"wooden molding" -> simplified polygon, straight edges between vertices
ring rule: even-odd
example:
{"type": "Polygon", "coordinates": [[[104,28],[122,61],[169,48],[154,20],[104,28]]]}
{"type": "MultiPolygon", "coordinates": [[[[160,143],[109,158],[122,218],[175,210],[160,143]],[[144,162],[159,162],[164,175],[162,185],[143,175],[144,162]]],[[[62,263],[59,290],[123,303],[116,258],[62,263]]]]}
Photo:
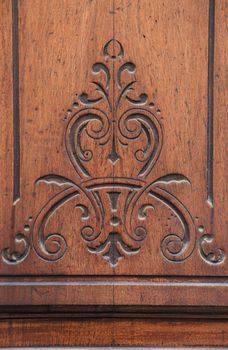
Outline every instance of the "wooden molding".
{"type": "Polygon", "coordinates": [[[9,277],[1,278],[0,283],[0,305],[94,305],[113,306],[115,305],[124,306],[128,305],[135,306],[139,305],[144,306],[159,306],[163,305],[170,306],[196,306],[200,307],[211,306],[220,307],[228,305],[228,282],[223,278],[210,279],[170,278],[132,278],[127,277],[123,278],[104,277],[93,279],[85,276],[76,278],[68,277],[9,277]]]}

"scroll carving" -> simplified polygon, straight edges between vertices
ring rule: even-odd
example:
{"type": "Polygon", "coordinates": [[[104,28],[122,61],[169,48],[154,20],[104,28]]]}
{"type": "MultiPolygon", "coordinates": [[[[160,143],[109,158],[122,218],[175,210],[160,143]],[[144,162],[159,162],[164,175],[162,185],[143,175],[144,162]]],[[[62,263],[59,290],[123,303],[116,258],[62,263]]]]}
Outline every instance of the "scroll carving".
{"type": "Polygon", "coordinates": [[[225,253],[223,249],[219,248],[216,248],[213,252],[210,248],[210,244],[213,243],[214,239],[214,235],[206,233],[203,227],[200,227],[200,231],[204,234],[199,238],[198,245],[199,253],[202,258],[206,262],[212,265],[217,265],[223,263],[225,259],[225,253]]]}
{"type": "MultiPolygon", "coordinates": [[[[30,224],[26,224],[25,226],[24,224],[24,228],[23,232],[18,232],[14,238],[14,242],[17,247],[18,245],[18,248],[13,250],[13,251],[8,247],[3,249],[1,254],[3,262],[10,265],[14,265],[18,264],[22,262],[26,259],[29,254],[30,250],[30,241],[28,236],[30,232],[30,224]]],[[[31,217],[29,221],[33,220],[31,219],[31,217]]]]}
{"type": "MultiPolygon", "coordinates": [[[[132,256],[139,253],[149,233],[147,226],[150,217],[156,217],[156,209],[158,205],[169,211],[178,224],[173,228],[168,226],[162,234],[160,248],[161,253],[165,259],[171,262],[182,262],[192,254],[196,244],[196,228],[191,215],[183,203],[171,192],[170,185],[174,184],[187,186],[191,183],[183,174],[175,173],[166,174],[152,181],[149,176],[159,159],[163,144],[163,128],[159,117],[161,112],[149,98],[145,91],[135,95],[137,84],[135,79],[136,65],[132,62],[124,62],[124,48],[118,40],[111,40],[103,46],[103,62],[96,62],[92,67],[94,93],[90,96],[87,92],[83,92],[73,104],[64,120],[66,124],[64,138],[64,142],[69,161],[77,174],[78,182],[58,174],[47,174],[36,180],[37,187],[42,183],[48,186],[55,185],[58,191],[43,207],[38,214],[34,222],[32,236],[32,244],[38,256],[47,261],[57,261],[64,256],[68,248],[66,239],[63,232],[49,232],[48,225],[50,219],[68,203],[72,203],[77,221],[77,229],[89,253],[100,255],[113,267],[117,266],[120,260],[127,256],[132,256]],[[111,165],[114,170],[126,150],[130,155],[132,163],[127,170],[128,174],[123,177],[112,177],[100,178],[96,168],[102,167],[104,163],[111,165]]],[[[23,254],[11,253],[8,248],[3,251],[2,255],[4,262],[11,263],[23,261],[29,253],[29,247],[28,239],[22,234],[17,234],[15,242],[24,242],[25,249],[23,254]]],[[[205,253],[204,244],[212,242],[210,235],[203,235],[198,244],[201,257],[207,262],[216,264],[224,261],[224,253],[220,249],[217,255],[213,253],[205,253]]]]}
{"type": "Polygon", "coordinates": [[[148,215],[152,212],[158,203],[171,211],[179,223],[179,232],[164,231],[161,243],[161,252],[166,259],[173,262],[185,260],[193,251],[195,244],[195,226],[190,214],[183,204],[167,189],[171,183],[189,185],[189,180],[181,174],[167,174],[151,183],[147,178],[158,160],[162,149],[163,139],[163,132],[161,123],[159,119],[160,110],[155,107],[154,103],[150,102],[147,94],[143,92],[135,96],[135,89],[138,82],[133,78],[137,67],[131,62],[123,62],[124,50],[120,42],[111,39],[104,47],[103,52],[104,62],[97,62],[92,67],[92,72],[99,80],[91,81],[96,90],[92,97],[84,91],[74,103],[78,108],[77,112],[70,111],[67,121],[65,136],[65,146],[70,161],[81,180],[77,183],[57,175],[47,175],[37,181],[37,184],[44,182],[48,185],[55,183],[61,186],[65,185],[65,190],[61,191],[45,205],[35,222],[33,233],[33,240],[36,251],[43,259],[55,261],[64,255],[67,248],[66,242],[62,234],[50,233],[45,234],[45,228],[50,216],[68,200],[76,199],[75,212],[79,219],[81,238],[85,243],[89,252],[101,255],[114,268],[121,258],[139,253],[142,246],[148,235],[146,224],[148,215]],[[132,168],[129,166],[129,176],[121,178],[99,178],[99,173],[94,173],[94,164],[100,161],[89,146],[89,138],[97,147],[97,152],[115,167],[121,157],[119,153],[120,147],[124,150],[141,140],[140,147],[132,152],[132,168]],[[50,253],[49,246],[54,244],[56,248],[50,253]],[[110,97],[113,90],[114,99],[110,97]],[[119,205],[120,197],[123,204],[119,205]],[[96,222],[91,219],[96,217],[96,222]]]}

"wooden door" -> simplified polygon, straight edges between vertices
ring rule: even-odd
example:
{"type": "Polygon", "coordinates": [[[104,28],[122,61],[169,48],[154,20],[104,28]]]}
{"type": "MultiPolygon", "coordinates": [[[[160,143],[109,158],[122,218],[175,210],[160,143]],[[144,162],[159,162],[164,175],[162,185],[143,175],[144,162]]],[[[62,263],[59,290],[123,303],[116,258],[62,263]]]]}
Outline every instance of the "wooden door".
{"type": "Polygon", "coordinates": [[[0,208],[0,275],[0,302],[3,319],[24,316],[26,321],[1,321],[0,333],[7,335],[0,340],[1,346],[102,345],[192,346],[228,345],[226,314],[228,305],[227,220],[227,79],[226,20],[228,4],[226,0],[184,0],[180,1],[140,0],[1,0],[1,71],[0,208]],[[199,321],[198,317],[208,318],[212,311],[217,320],[199,321]],[[31,321],[32,312],[42,318],[31,321]],[[168,328],[171,323],[173,328],[171,334],[168,328]],[[37,327],[42,337],[36,336],[37,327]],[[187,336],[182,336],[182,326],[187,336]],[[188,337],[190,330],[195,337],[188,337]],[[66,337],[64,332],[72,332],[66,337]]]}

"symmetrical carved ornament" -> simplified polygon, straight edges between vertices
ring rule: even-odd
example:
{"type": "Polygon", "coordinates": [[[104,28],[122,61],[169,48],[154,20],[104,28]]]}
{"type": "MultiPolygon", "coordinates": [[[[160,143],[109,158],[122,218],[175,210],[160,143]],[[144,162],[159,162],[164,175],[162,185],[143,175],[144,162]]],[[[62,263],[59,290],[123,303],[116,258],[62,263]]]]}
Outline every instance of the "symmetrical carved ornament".
{"type": "MultiPolygon", "coordinates": [[[[32,244],[38,256],[47,261],[56,261],[63,257],[68,248],[64,233],[53,233],[47,232],[47,225],[51,217],[67,203],[74,200],[74,209],[80,222],[78,227],[81,237],[90,253],[101,255],[112,267],[116,266],[123,257],[138,254],[148,235],[146,227],[149,212],[155,212],[157,203],[167,208],[179,223],[180,230],[174,232],[168,227],[161,240],[160,250],[164,258],[171,262],[182,262],[190,256],[196,245],[196,229],[193,218],[186,207],[169,189],[169,185],[176,184],[184,184],[189,185],[190,181],[184,175],[176,173],[166,174],[152,181],[148,179],[159,159],[163,144],[163,129],[159,118],[160,112],[153,103],[149,101],[147,93],[142,93],[135,97],[135,89],[137,82],[134,78],[136,67],[133,62],[124,62],[124,50],[120,42],[116,40],[111,40],[103,47],[103,61],[95,63],[92,67],[93,76],[99,78],[92,82],[96,93],[91,97],[86,93],[82,93],[69,111],[68,115],[65,119],[66,125],[64,141],[69,160],[77,173],[78,181],[74,181],[58,174],[47,174],[36,180],[36,186],[44,182],[47,186],[55,184],[59,189],[58,193],[45,204],[33,223],[32,232],[32,244]],[[127,154],[131,161],[128,165],[124,177],[114,175],[122,154],[127,154]],[[99,177],[99,171],[105,163],[110,165],[113,170],[109,177],[103,178],[99,177]]],[[[30,244],[25,233],[18,233],[15,238],[15,242],[24,243],[25,249],[23,253],[11,252],[9,248],[3,250],[2,255],[3,261],[10,264],[22,262],[29,254],[30,244]]],[[[205,254],[204,245],[213,241],[213,236],[205,233],[198,242],[199,251],[203,259],[212,264],[222,263],[224,259],[224,253],[221,249],[214,253],[205,254]]],[[[27,225],[25,231],[31,228],[27,225]]]]}

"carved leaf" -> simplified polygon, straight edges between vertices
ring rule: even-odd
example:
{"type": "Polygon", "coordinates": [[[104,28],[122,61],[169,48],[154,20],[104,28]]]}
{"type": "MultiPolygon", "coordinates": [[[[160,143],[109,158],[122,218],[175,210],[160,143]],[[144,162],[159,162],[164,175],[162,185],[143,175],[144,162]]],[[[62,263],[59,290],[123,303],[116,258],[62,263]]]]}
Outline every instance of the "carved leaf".
{"type": "Polygon", "coordinates": [[[44,176],[39,178],[36,182],[36,184],[40,183],[53,184],[60,186],[67,186],[65,185],[75,186],[75,183],[72,181],[62,176],[56,175],[46,175],[44,176]]]}
{"type": "Polygon", "coordinates": [[[154,182],[152,183],[155,184],[162,183],[166,184],[177,183],[182,183],[182,182],[186,183],[191,184],[189,180],[184,175],[178,174],[170,174],[163,176],[159,178],[154,182]]]}
{"type": "Polygon", "coordinates": [[[160,202],[170,210],[179,222],[182,229],[181,233],[165,232],[161,246],[162,253],[167,260],[181,262],[190,256],[194,248],[195,238],[195,226],[190,214],[183,204],[164,187],[170,184],[191,183],[185,176],[177,173],[166,174],[149,184],[147,178],[159,158],[163,143],[163,127],[159,119],[160,109],[148,110],[155,107],[153,102],[149,103],[148,96],[145,92],[140,93],[135,91],[137,82],[135,78],[136,65],[132,62],[122,62],[124,51],[120,42],[115,39],[111,39],[105,45],[103,50],[104,62],[95,62],[92,67],[92,73],[100,80],[91,81],[96,93],[91,96],[84,91],[79,95],[77,105],[80,109],[70,114],[70,119],[67,124],[64,139],[67,152],[69,159],[80,178],[75,182],[59,175],[49,174],[39,178],[36,183],[52,184],[64,187],[62,191],[48,201],[36,219],[33,231],[33,239],[35,251],[39,256],[48,261],[56,261],[63,257],[68,247],[65,237],[59,233],[47,233],[45,229],[51,216],[58,209],[77,196],[86,197],[87,202],[81,202],[79,197],[74,208],[81,210],[81,222],[91,219],[80,231],[82,239],[86,243],[89,253],[101,254],[113,269],[123,257],[138,253],[147,236],[147,229],[143,226],[132,225],[132,216],[136,207],[138,220],[146,222],[148,209],[156,210],[147,198],[145,202],[140,199],[145,194],[160,202]],[[130,158],[128,176],[124,178],[116,177],[101,179],[97,170],[97,162],[102,166],[105,159],[111,162],[114,168],[125,152],[119,152],[121,147],[128,148],[130,158]],[[123,206],[118,206],[118,198],[121,194],[123,206]],[[118,58],[121,62],[121,66],[116,67],[114,63],[118,58]],[[132,142],[141,147],[132,151],[132,142]],[[115,227],[115,231],[107,232],[109,225],[115,227]],[[104,201],[108,195],[110,207],[104,201]],[[95,214],[94,219],[90,215],[91,208],[95,214]],[[113,60],[113,65],[109,65],[108,60],[113,60]],[[95,107],[99,102],[103,102],[99,107],[95,107]],[[140,208],[135,204],[140,200],[140,208]],[[91,147],[92,142],[95,147],[91,147]]]}

